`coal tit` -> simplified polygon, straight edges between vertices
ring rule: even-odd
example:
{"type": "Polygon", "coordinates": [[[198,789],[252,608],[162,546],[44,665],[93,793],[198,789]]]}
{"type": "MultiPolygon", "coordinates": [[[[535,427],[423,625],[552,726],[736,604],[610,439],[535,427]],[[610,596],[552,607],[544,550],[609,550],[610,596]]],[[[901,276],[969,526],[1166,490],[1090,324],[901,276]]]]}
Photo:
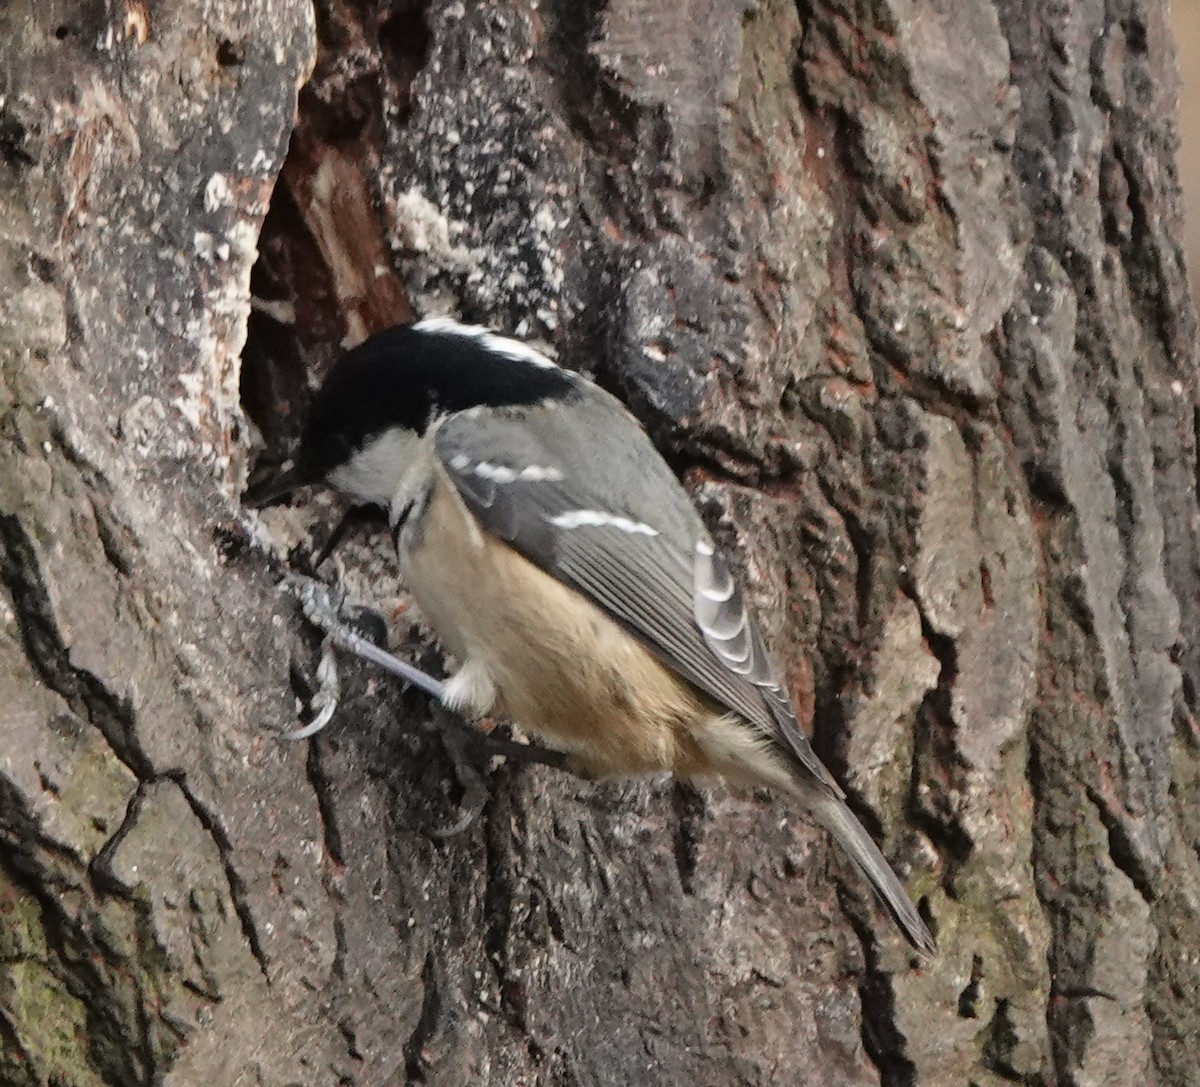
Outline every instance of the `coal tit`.
{"type": "Polygon", "coordinates": [[[288,485],[325,483],[388,512],[404,581],[433,631],[461,665],[442,690],[443,702],[470,717],[499,713],[570,757],[583,772],[599,776],[669,771],[688,777],[718,774],[737,781],[771,786],[800,801],[846,850],[911,944],[931,955],[934,939],[901,884],[805,737],[731,571],[685,491],[635,419],[615,397],[520,342],[446,319],[432,319],[378,333],[337,361],[315,398],[288,485]]]}

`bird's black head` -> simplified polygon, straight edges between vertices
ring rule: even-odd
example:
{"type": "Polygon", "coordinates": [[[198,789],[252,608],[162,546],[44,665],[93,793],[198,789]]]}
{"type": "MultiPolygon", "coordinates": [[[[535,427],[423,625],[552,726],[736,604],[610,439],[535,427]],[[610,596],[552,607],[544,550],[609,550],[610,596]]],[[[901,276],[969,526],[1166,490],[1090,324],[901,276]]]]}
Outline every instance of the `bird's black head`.
{"type": "Polygon", "coordinates": [[[347,353],[332,367],[309,412],[296,462],[297,481],[311,484],[325,479],[386,433],[396,431],[419,437],[438,416],[479,406],[521,405],[573,394],[576,378],[524,344],[445,319],[435,319],[381,331],[347,353]]]}

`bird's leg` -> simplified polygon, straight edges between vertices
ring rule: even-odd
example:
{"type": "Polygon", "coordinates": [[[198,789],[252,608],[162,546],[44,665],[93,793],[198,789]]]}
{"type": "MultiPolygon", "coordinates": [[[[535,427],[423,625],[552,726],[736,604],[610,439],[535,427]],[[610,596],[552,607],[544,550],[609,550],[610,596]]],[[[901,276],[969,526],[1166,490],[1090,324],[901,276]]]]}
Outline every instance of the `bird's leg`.
{"type": "Polygon", "coordinates": [[[352,529],[364,524],[375,523],[387,524],[382,510],[372,506],[355,506],[346,512],[337,523],[324,544],[312,557],[308,564],[309,569],[313,574],[329,558],[352,529]]]}
{"type": "Polygon", "coordinates": [[[556,769],[575,772],[574,761],[568,753],[531,742],[522,742],[472,727],[468,731],[467,748],[472,748],[477,755],[485,757],[501,757],[510,762],[534,765],[544,765],[556,769]]]}
{"type": "Polygon", "coordinates": [[[454,837],[468,830],[476,821],[483,811],[489,796],[489,789],[478,765],[478,760],[470,757],[469,747],[473,728],[454,727],[463,721],[444,707],[436,707],[434,711],[435,729],[442,746],[451,763],[457,780],[462,790],[458,818],[451,824],[430,831],[433,837],[443,839],[454,837]],[[454,725],[442,718],[456,719],[454,725]]]}
{"type": "MultiPolygon", "coordinates": [[[[464,728],[440,727],[437,731],[463,792],[459,818],[451,825],[432,832],[434,837],[445,839],[456,836],[470,828],[482,812],[490,794],[478,766],[493,757],[501,757],[511,763],[546,765],[556,769],[571,770],[571,759],[567,754],[535,744],[519,742],[487,733],[469,725],[464,728]]],[[[436,713],[463,719],[443,706],[436,713]]]]}
{"type": "MultiPolygon", "coordinates": [[[[342,591],[316,579],[292,574],[284,583],[299,601],[306,619],[324,633],[321,662],[317,671],[318,692],[309,700],[315,717],[303,727],[285,734],[286,739],[305,739],[324,728],[335,712],[339,691],[333,646],[340,647],[420,688],[444,705],[446,685],[372,642],[345,620],[346,607],[342,591]]],[[[463,758],[469,754],[477,760],[499,756],[514,762],[543,764],[559,769],[570,769],[571,757],[561,752],[488,734],[468,725],[452,731],[458,734],[450,740],[451,729],[440,729],[460,782],[469,795],[474,795],[473,770],[463,770],[463,758]]]]}
{"type": "Polygon", "coordinates": [[[440,701],[444,696],[445,684],[368,640],[343,619],[344,593],[316,579],[291,574],[285,581],[286,586],[296,595],[307,620],[323,632],[332,644],[350,651],[361,658],[420,688],[440,701]]]}

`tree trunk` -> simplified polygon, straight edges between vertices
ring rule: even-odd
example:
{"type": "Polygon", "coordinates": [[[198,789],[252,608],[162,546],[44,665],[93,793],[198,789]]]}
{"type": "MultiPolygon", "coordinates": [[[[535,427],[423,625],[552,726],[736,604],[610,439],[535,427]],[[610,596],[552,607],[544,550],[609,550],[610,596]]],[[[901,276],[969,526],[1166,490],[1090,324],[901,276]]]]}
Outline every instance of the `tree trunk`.
{"type": "MultiPolygon", "coordinates": [[[[458,0],[191,2],[8,0],[0,25],[0,1083],[22,1085],[402,1084],[1186,1084],[1196,1078],[1189,1043],[1200,1034],[1200,682],[1195,325],[1177,238],[1174,53],[1159,0],[1040,4],[1021,0],[458,0]],[[286,457],[310,388],[343,344],[415,315],[445,312],[532,339],[617,392],[640,415],[736,561],[816,743],[931,919],[941,951],[919,965],[823,835],[779,798],[669,780],[587,783],[548,769],[492,768],[481,815],[461,834],[443,834],[478,790],[445,754],[446,717],[365,668],[343,663],[343,708],[311,744],[281,742],[295,715],[288,658],[311,663],[314,639],[275,584],[286,552],[333,518],[328,499],[253,515],[238,502],[250,464],[286,457]]],[[[353,595],[388,610],[400,598],[383,535],[361,534],[341,554],[353,595]]],[[[409,616],[395,635],[434,664],[409,616]]]]}

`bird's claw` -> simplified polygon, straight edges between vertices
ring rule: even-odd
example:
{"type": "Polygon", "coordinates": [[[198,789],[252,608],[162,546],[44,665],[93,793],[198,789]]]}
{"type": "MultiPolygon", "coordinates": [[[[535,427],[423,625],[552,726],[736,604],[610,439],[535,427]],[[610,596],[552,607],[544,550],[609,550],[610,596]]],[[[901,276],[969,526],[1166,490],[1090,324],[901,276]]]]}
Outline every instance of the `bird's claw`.
{"type": "Polygon", "coordinates": [[[345,620],[346,596],[341,588],[304,575],[289,574],[284,580],[282,587],[296,598],[306,619],[324,634],[321,665],[318,670],[318,681],[326,677],[312,703],[317,716],[304,727],[286,735],[290,739],[308,738],[326,725],[335,711],[338,692],[333,647],[344,649],[418,687],[440,700],[444,692],[444,685],[411,664],[398,658],[357,631],[345,620]]]}
{"type": "Polygon", "coordinates": [[[282,587],[296,597],[307,620],[328,636],[334,636],[336,631],[343,626],[341,615],[346,595],[340,585],[333,585],[305,575],[289,574],[284,579],[282,587]]]}
{"type": "MultiPolygon", "coordinates": [[[[335,714],[340,694],[335,648],[342,648],[426,691],[442,704],[445,685],[360,635],[345,618],[346,595],[341,588],[304,575],[288,574],[281,586],[296,598],[306,620],[324,634],[316,676],[317,690],[307,701],[313,716],[304,726],[283,734],[284,739],[299,740],[310,738],[326,726],[335,714]]],[[[434,832],[436,837],[449,838],[464,832],[472,826],[485,806],[489,794],[484,776],[477,765],[499,755],[510,762],[538,762],[558,768],[571,768],[571,759],[562,753],[500,737],[483,734],[461,721],[454,724],[444,721],[437,730],[463,792],[460,816],[449,826],[434,832]]]]}
{"type": "Polygon", "coordinates": [[[293,741],[306,739],[320,731],[328,724],[336,711],[340,698],[340,685],[333,642],[327,637],[322,643],[321,658],[316,671],[317,690],[308,700],[309,709],[314,712],[312,719],[301,727],[282,734],[283,739],[293,741]]]}

